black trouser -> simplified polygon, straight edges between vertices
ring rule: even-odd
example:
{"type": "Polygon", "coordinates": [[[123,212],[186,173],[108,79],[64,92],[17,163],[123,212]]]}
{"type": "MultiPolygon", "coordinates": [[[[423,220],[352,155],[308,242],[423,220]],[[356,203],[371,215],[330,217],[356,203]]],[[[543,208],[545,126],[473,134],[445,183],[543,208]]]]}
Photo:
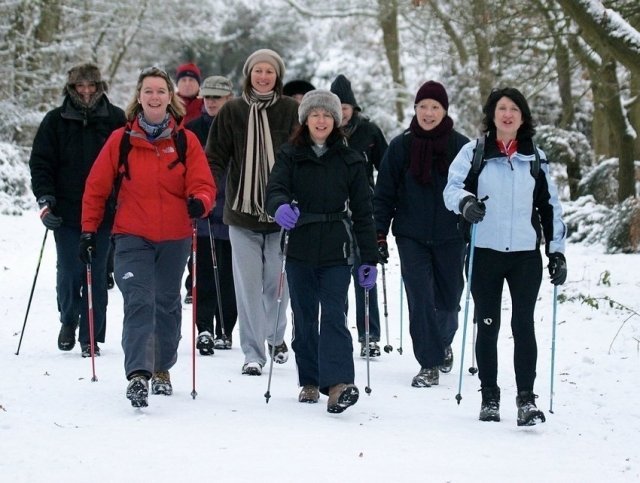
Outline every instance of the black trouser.
{"type": "Polygon", "coordinates": [[[534,325],[534,310],[542,278],[542,260],[539,250],[507,253],[483,248],[476,248],[472,270],[471,291],[473,295],[478,326],[477,331],[476,353],[481,387],[497,387],[497,344],[501,320],[501,303],[504,281],[508,283],[512,304],[512,312],[511,325],[514,342],[514,366],[518,391],[532,391],[536,375],[537,348],[534,325]]]}
{"type": "Polygon", "coordinates": [[[428,244],[406,237],[395,237],[400,257],[403,280],[406,291],[409,310],[409,322],[414,354],[421,367],[430,368],[441,366],[444,362],[444,349],[451,344],[458,327],[459,304],[464,283],[463,276],[464,245],[462,240],[436,244],[428,244]]]}
{"type": "Polygon", "coordinates": [[[214,239],[214,243],[220,287],[220,300],[218,300],[215,282],[215,274],[213,264],[210,241],[209,237],[197,237],[197,277],[196,323],[199,332],[206,331],[214,333],[213,321],[216,320],[215,337],[222,337],[222,329],[220,309],[222,313],[222,318],[224,322],[224,332],[227,337],[231,337],[237,320],[237,311],[232,266],[232,252],[230,240],[214,239]]]}

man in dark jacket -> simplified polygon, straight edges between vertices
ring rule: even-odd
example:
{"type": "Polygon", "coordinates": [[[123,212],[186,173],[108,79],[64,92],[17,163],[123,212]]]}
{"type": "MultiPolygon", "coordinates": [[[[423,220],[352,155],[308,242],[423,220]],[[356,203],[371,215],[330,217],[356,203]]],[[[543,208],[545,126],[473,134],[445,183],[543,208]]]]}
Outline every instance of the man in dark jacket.
{"type": "MultiPolygon", "coordinates": [[[[57,255],[57,300],[62,325],[58,338],[58,348],[66,352],[74,348],[76,340],[76,329],[80,324],[79,339],[83,358],[91,355],[88,319],[86,268],[78,256],[77,247],[81,232],[81,204],[86,179],[95,160],[111,132],[124,125],[126,121],[124,112],[110,103],[106,96],[107,86],[96,64],[86,63],[75,66],[68,71],[68,79],[63,91],[64,97],[63,104],[47,113],[41,123],[34,139],[30,162],[32,188],[40,209],[40,217],[46,228],[54,231],[57,255]]],[[[112,217],[107,215],[97,234],[96,250],[92,258],[92,285],[95,338],[95,355],[100,354],[97,342],[105,341],[107,293],[107,257],[112,217]]]]}
{"type": "MultiPolygon", "coordinates": [[[[380,128],[361,113],[361,109],[355,99],[350,82],[344,75],[339,74],[331,85],[330,90],[339,97],[342,105],[342,124],[349,146],[364,155],[366,171],[372,194],[374,186],[373,167],[378,170],[382,159],[388,145],[380,128]]],[[[380,339],[380,320],[377,297],[377,289],[375,285],[369,292],[370,307],[369,314],[370,340],[369,351],[370,358],[380,356],[380,351],[378,343],[380,339]]],[[[366,357],[365,337],[364,309],[364,290],[357,284],[357,273],[353,272],[356,306],[356,318],[359,340],[361,344],[361,356],[366,357]]],[[[352,266],[359,267],[358,261],[352,266]]]]}
{"type": "MultiPolygon", "coordinates": [[[[222,220],[225,197],[226,175],[221,178],[218,187],[215,206],[208,218],[197,220],[197,291],[196,322],[199,333],[196,346],[201,355],[212,355],[215,349],[232,349],[232,335],[237,319],[237,309],[233,279],[231,246],[228,227],[222,220]],[[217,274],[214,273],[213,253],[217,263],[217,274]],[[219,298],[216,287],[216,276],[218,277],[220,293],[219,298]],[[216,250],[212,251],[210,233],[216,250]],[[217,322],[214,330],[214,317],[217,322]]],[[[224,76],[210,76],[203,80],[198,96],[204,100],[204,111],[200,117],[186,124],[186,128],[196,133],[204,148],[212,122],[222,106],[233,97],[231,81],[224,76]]],[[[190,297],[192,282],[191,269],[192,261],[188,263],[189,274],[186,281],[187,292],[190,297]]]]}

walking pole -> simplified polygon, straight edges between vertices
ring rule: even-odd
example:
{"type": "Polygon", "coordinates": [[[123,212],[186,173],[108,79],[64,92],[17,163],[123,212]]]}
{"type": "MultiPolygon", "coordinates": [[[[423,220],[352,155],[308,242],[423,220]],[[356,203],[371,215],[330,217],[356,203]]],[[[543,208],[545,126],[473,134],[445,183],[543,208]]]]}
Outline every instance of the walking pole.
{"type": "MultiPolygon", "coordinates": [[[[369,342],[370,338],[369,323],[369,289],[365,289],[364,294],[364,306],[365,312],[364,316],[365,332],[366,354],[367,380],[367,384],[365,388],[365,392],[369,395],[371,394],[370,381],[370,359],[369,342]]],[[[384,270],[384,264],[383,267],[384,270]]]]}
{"type": "Polygon", "coordinates": [[[197,396],[196,385],[196,359],[195,354],[196,348],[197,302],[197,220],[193,218],[192,225],[192,255],[191,253],[192,259],[192,390],[191,395],[194,400],[197,396]]]}
{"type": "Polygon", "coordinates": [[[39,255],[35,274],[31,289],[22,329],[17,350],[15,354],[19,355],[21,345],[25,329],[30,308],[39,271],[47,237],[49,229],[45,228],[45,232],[42,244],[39,255]]]}
{"type": "Polygon", "coordinates": [[[467,280],[466,295],[464,318],[462,340],[462,347],[460,355],[461,360],[460,363],[459,382],[458,387],[458,393],[455,397],[458,404],[459,405],[462,398],[461,393],[463,368],[464,366],[464,353],[466,341],[466,330],[468,318],[470,295],[470,291],[472,279],[473,260],[474,256],[476,232],[477,225],[473,224],[471,228],[471,240],[469,246],[469,263],[467,280]]]}
{"type": "Polygon", "coordinates": [[[90,350],[92,369],[92,382],[96,382],[97,378],[95,368],[95,345],[94,322],[93,302],[92,283],[92,251],[90,247],[88,250],[88,261],[86,264],[87,292],[88,316],[90,343],[90,350]]]}
{"type": "Polygon", "coordinates": [[[472,364],[470,368],[468,370],[471,375],[475,375],[478,371],[478,369],[475,364],[475,347],[477,335],[477,321],[475,317],[475,313],[474,311],[473,330],[473,340],[472,347],[474,348],[472,351],[472,364]]]}
{"type": "Polygon", "coordinates": [[[388,312],[387,307],[387,294],[386,285],[385,268],[385,264],[381,264],[382,266],[382,276],[383,298],[383,306],[385,321],[386,343],[384,347],[384,352],[389,353],[393,351],[393,347],[390,345],[389,340],[388,312]]]}
{"type": "MultiPolygon", "coordinates": [[[[277,308],[273,339],[271,344],[270,357],[270,364],[267,389],[264,395],[267,405],[271,396],[270,391],[273,369],[275,350],[275,342],[281,309],[281,305],[284,286],[284,282],[286,261],[289,239],[289,230],[283,230],[284,234],[284,238],[282,254],[282,262],[277,295],[277,308]]],[[[290,204],[293,208],[296,203],[295,201],[290,204]]]]}
{"type": "Polygon", "coordinates": [[[222,306],[221,301],[221,292],[217,260],[214,239],[212,234],[211,221],[208,217],[208,226],[209,236],[214,273],[214,278],[216,290],[218,311],[221,329],[222,336],[224,341],[226,341],[227,337],[225,330],[222,306]]]}
{"type": "Polygon", "coordinates": [[[401,276],[400,281],[400,339],[399,346],[397,350],[400,355],[404,354],[403,353],[403,291],[403,280],[401,276]]]}
{"type": "Polygon", "coordinates": [[[554,377],[555,355],[556,328],[557,312],[557,294],[558,286],[554,285],[553,295],[552,328],[552,341],[551,360],[550,393],[550,407],[549,412],[553,414],[553,407],[554,385],[554,377]]]}

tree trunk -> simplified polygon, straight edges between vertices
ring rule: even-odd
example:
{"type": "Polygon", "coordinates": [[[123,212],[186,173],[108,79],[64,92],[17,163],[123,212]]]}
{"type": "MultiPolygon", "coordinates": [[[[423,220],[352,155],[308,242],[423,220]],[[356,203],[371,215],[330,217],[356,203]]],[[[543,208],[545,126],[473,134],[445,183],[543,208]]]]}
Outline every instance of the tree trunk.
{"type": "Polygon", "coordinates": [[[383,41],[386,55],[391,72],[394,86],[395,98],[395,105],[396,117],[399,124],[403,124],[404,120],[404,112],[405,100],[401,94],[406,86],[400,60],[400,44],[397,19],[398,15],[398,7],[397,0],[378,0],[379,10],[378,21],[383,34],[383,41]]]}
{"type": "Polygon", "coordinates": [[[477,51],[478,86],[479,86],[480,97],[483,103],[488,97],[493,87],[494,77],[492,71],[492,57],[490,44],[486,34],[489,22],[489,14],[485,0],[474,0],[472,3],[472,13],[475,26],[473,30],[473,35],[477,51]]]}

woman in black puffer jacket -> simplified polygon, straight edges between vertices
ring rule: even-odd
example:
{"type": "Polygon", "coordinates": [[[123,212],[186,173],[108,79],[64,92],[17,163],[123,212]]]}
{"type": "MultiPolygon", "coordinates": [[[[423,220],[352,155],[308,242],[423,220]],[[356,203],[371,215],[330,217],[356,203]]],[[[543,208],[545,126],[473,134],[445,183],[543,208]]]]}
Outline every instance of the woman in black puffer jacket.
{"type": "Polygon", "coordinates": [[[295,353],[301,390],[299,402],[318,402],[319,392],[329,396],[328,412],[337,413],[356,403],[359,393],[354,383],[353,344],[346,320],[346,302],[355,247],[359,247],[362,264],[358,269],[360,285],[367,290],[375,285],[377,252],[369,189],[363,158],[345,145],[340,129],[341,107],[338,97],[328,91],[315,90],[306,94],[299,107],[299,119],[301,126],[289,142],[280,149],[267,187],[267,212],[286,230],[290,230],[286,266],[291,302],[295,323],[292,347],[295,353]]]}

